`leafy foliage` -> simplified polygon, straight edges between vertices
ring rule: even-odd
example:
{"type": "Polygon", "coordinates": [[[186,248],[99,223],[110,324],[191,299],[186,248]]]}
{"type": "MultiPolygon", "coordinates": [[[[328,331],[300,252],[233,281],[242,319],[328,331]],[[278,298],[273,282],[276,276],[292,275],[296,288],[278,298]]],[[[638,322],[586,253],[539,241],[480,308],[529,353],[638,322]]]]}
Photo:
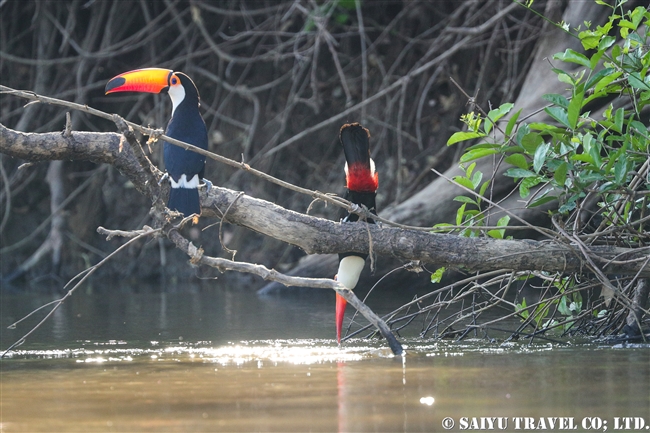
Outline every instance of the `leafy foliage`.
{"type": "MultiPolygon", "coordinates": [[[[530,122],[509,102],[487,112],[471,112],[460,117],[466,129],[453,134],[446,144],[452,145],[478,139],[477,143],[465,148],[460,160],[462,164],[470,164],[463,175],[452,179],[472,195],[454,198],[460,204],[454,226],[443,224],[436,225],[434,231],[457,230],[464,236],[486,236],[502,238],[509,220],[502,218],[497,225],[505,229],[479,230],[490,211],[484,194],[495,179],[483,180],[483,174],[476,170],[476,160],[490,156],[498,164],[509,164],[504,174],[516,182],[519,194],[529,208],[557,203],[549,213],[558,233],[557,239],[580,245],[586,257],[589,244],[604,243],[636,248],[647,248],[650,236],[646,228],[650,206],[650,137],[646,107],[650,101],[650,13],[647,7],[640,6],[626,11],[623,6],[628,0],[618,0],[614,6],[595,0],[599,4],[612,8],[608,21],[599,27],[586,21],[573,30],[584,48],[584,53],[569,48],[552,56],[551,69],[558,79],[558,93],[544,94],[546,121],[530,122]],[[591,112],[598,99],[606,101],[600,112],[591,112]]],[[[569,333],[579,320],[590,321],[595,329],[601,329],[605,322],[613,324],[614,310],[620,320],[626,308],[609,303],[608,291],[619,297],[624,287],[615,288],[609,281],[614,279],[587,258],[587,268],[597,276],[530,274],[545,281],[540,299],[532,305],[524,298],[512,305],[525,326],[534,326],[535,334],[557,329],[569,333]],[[583,300],[583,295],[601,286],[605,301],[598,302],[591,294],[583,300]]],[[[635,279],[625,285],[623,297],[629,299],[635,279]]],[[[569,24],[561,23],[557,26],[570,33],[569,24]]]]}
{"type": "MultiPolygon", "coordinates": [[[[481,137],[481,142],[467,148],[461,158],[461,162],[468,162],[491,155],[501,155],[511,167],[504,173],[518,182],[520,197],[528,199],[528,206],[533,207],[557,200],[559,213],[568,220],[588,195],[599,195],[600,219],[605,226],[623,226],[630,223],[634,214],[648,210],[648,164],[650,135],[641,113],[644,107],[650,103],[650,64],[649,35],[650,13],[647,8],[640,6],[630,11],[611,14],[607,23],[592,29],[589,22],[583,23],[587,28],[577,34],[586,52],[580,53],[568,48],[552,57],[567,66],[551,68],[566,90],[565,94],[546,94],[543,99],[549,103],[544,109],[551,122],[527,122],[518,120],[522,111],[515,112],[510,118],[500,139],[495,133],[497,122],[512,110],[514,104],[506,103],[484,115],[469,113],[461,118],[468,130],[453,134],[446,144],[450,145],[481,137]],[[590,113],[588,104],[598,98],[613,98],[603,113],[590,113]]],[[[468,203],[479,204],[481,198],[463,201],[456,223],[472,225],[474,215],[465,209],[468,203]]],[[[461,185],[473,188],[469,176],[453,179],[461,185]]],[[[614,13],[623,5],[622,0],[613,9],[614,13]]]]}

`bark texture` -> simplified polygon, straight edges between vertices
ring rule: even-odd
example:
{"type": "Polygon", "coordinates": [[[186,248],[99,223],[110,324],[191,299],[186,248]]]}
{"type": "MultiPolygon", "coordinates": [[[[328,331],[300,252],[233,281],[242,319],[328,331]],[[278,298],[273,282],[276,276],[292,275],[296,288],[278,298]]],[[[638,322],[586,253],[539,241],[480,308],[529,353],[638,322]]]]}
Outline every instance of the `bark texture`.
{"type": "MultiPolygon", "coordinates": [[[[469,238],[373,224],[346,224],[304,214],[286,209],[278,205],[225,188],[214,187],[208,192],[202,191],[203,216],[223,219],[223,221],[238,225],[300,248],[309,254],[330,254],[348,251],[367,253],[371,251],[379,255],[409,261],[416,261],[470,271],[505,269],[520,271],[532,270],[567,273],[582,271],[584,264],[579,251],[572,246],[550,241],[518,240],[499,240],[488,238],[469,238]]],[[[112,133],[75,134],[65,137],[60,134],[21,134],[0,125],[0,152],[27,160],[31,158],[42,159],[49,153],[56,159],[89,160],[111,163],[132,181],[139,191],[150,194],[146,184],[149,180],[137,162],[135,155],[126,141],[112,133]],[[83,139],[94,140],[87,146],[83,146],[83,139]]],[[[590,252],[605,273],[650,276],[650,268],[646,260],[648,253],[607,246],[593,246],[590,252]]],[[[152,202],[156,199],[148,196],[152,202]]]]}

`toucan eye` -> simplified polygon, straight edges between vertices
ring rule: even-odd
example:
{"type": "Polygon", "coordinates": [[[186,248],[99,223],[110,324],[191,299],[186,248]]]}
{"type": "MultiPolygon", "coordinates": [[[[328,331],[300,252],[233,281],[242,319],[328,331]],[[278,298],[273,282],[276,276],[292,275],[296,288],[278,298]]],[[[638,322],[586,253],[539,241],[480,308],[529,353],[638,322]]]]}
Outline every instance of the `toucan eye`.
{"type": "Polygon", "coordinates": [[[178,79],[176,77],[172,77],[171,82],[172,85],[176,85],[178,83],[178,79]]]}

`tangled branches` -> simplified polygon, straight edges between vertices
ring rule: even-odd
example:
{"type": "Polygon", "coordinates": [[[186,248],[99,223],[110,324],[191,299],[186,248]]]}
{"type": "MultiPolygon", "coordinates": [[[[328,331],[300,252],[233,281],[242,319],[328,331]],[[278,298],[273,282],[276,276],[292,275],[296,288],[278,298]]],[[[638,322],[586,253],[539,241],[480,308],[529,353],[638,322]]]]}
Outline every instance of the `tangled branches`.
{"type": "MultiPolygon", "coordinates": [[[[194,78],[202,96],[202,108],[210,133],[210,150],[242,165],[208,164],[206,176],[216,184],[243,191],[281,205],[333,219],[336,209],[310,205],[312,198],[252,176],[240,167],[253,167],[259,172],[312,191],[340,191],[344,160],[336,141],[337,128],[345,121],[361,121],[372,133],[372,155],[381,174],[378,209],[387,209],[385,218],[401,224],[426,228],[455,219],[456,208],[446,205],[458,192],[457,187],[434,181],[438,172],[452,179],[463,147],[450,150],[445,144],[463,112],[485,106],[486,111],[518,96],[524,107],[539,109],[531,88],[541,87],[540,69],[530,66],[553,52],[533,56],[549,32],[540,16],[514,3],[497,0],[450,2],[351,2],[321,1],[254,2],[231,0],[222,4],[199,0],[186,3],[171,0],[163,2],[11,2],[3,3],[0,60],[3,84],[121,114],[135,123],[162,128],[170,111],[165,98],[139,95],[106,100],[101,93],[107,78],[136,67],[158,66],[185,71],[194,78]],[[469,101],[461,96],[454,81],[471,96],[469,101]],[[519,90],[528,81],[527,93],[519,90]]],[[[77,274],[90,261],[105,257],[115,245],[93,237],[95,227],[140,227],[152,221],[148,204],[113,168],[98,169],[89,162],[72,161],[25,165],[4,157],[0,162],[0,206],[4,211],[0,224],[3,247],[2,274],[6,281],[32,281],[45,276],[57,279],[77,274]],[[47,174],[48,183],[38,184],[47,174]]],[[[451,335],[463,323],[467,332],[479,327],[478,316],[505,306],[524,320],[525,328],[562,316],[571,320],[573,331],[580,322],[573,315],[580,300],[597,296],[596,284],[590,280],[554,275],[506,272],[499,276],[488,274],[426,296],[395,311],[395,326],[425,317],[422,334],[451,335]],[[543,286],[550,298],[513,297],[512,285],[519,279],[543,286]],[[443,323],[441,314],[450,303],[463,306],[443,323]]],[[[63,110],[3,98],[0,122],[14,129],[27,131],[114,130],[113,121],[96,119],[75,110],[66,123],[63,110]]],[[[239,228],[219,224],[219,236],[204,237],[203,248],[215,258],[222,250],[221,239],[244,260],[272,267],[289,267],[304,255],[299,249],[239,228]]],[[[129,261],[103,267],[101,273],[157,280],[163,277],[160,264],[169,246],[136,241],[129,246],[129,261]]],[[[493,167],[494,182],[488,191],[490,199],[534,227],[547,217],[543,213],[525,210],[512,195],[512,184],[493,167]]],[[[564,221],[551,236],[580,251],[586,260],[593,240],[626,241],[626,235],[601,226],[592,234],[568,229],[564,221]]],[[[615,303],[625,310],[634,308],[639,278],[622,282],[615,303]]],[[[193,276],[181,253],[167,262],[169,270],[181,279],[193,276]]],[[[553,22],[560,22],[561,3],[538,1],[534,5],[553,22]]],[[[607,323],[597,333],[622,329],[621,310],[608,309],[607,323]]],[[[147,157],[157,166],[163,160],[153,132],[147,157]]],[[[603,310],[599,300],[577,313],[580,320],[603,310]]],[[[602,268],[604,263],[592,263],[590,273],[602,268]]],[[[641,232],[643,215],[633,229],[641,232]]],[[[575,23],[592,17],[580,13],[575,23]]],[[[596,279],[606,285],[608,274],[596,279]]],[[[511,335],[523,335],[523,327],[511,335]]],[[[498,226],[486,230],[506,230],[498,226]]]]}
{"type": "MultiPolygon", "coordinates": [[[[373,133],[373,156],[381,173],[380,209],[403,201],[435,177],[429,168],[446,169],[452,164],[444,145],[448,125],[455,124],[464,104],[447,80],[450,75],[480,91],[477,102],[498,101],[515,93],[529,64],[526,56],[540,32],[542,20],[523,8],[493,0],[481,3],[383,2],[379,4],[357,2],[352,9],[333,2],[261,2],[232,1],[216,6],[210,2],[124,2],[118,3],[10,2],[3,5],[0,63],[3,84],[121,114],[127,119],[161,128],[169,115],[166,98],[141,96],[105,99],[102,92],[106,79],[124,70],[147,66],[161,66],[188,72],[195,80],[201,92],[204,117],[211,133],[210,149],[230,158],[243,161],[272,176],[312,190],[340,191],[343,159],[336,144],[336,132],[343,121],[362,121],[373,133]],[[31,23],[29,29],[20,29],[21,23],[31,23]]],[[[103,202],[102,207],[66,206],[61,230],[64,247],[53,269],[43,265],[23,267],[23,273],[34,277],[54,271],[54,275],[74,275],[85,262],[80,256],[108,253],[100,240],[88,238],[96,226],[136,227],[147,221],[147,209],[112,172],[95,173],[88,164],[66,162],[63,175],[54,181],[65,191],[74,190],[89,174],[103,189],[86,190],[78,203],[103,202]],[[113,197],[124,197],[118,204],[113,197]]],[[[25,236],[15,210],[35,206],[17,195],[17,188],[36,187],[44,169],[41,164],[18,170],[15,161],[2,161],[8,181],[3,197],[13,202],[4,216],[3,244],[12,245],[25,236]]],[[[217,184],[247,191],[294,209],[307,209],[310,199],[249,177],[235,169],[208,165],[206,176],[217,184]]],[[[4,99],[0,122],[17,130],[40,132],[62,129],[65,112],[43,106],[22,107],[18,100],[4,99]]],[[[244,231],[229,229],[232,247],[253,260],[273,266],[295,262],[302,253],[244,231]]],[[[106,269],[119,274],[126,270],[140,277],[157,277],[143,269],[154,269],[159,256],[153,248],[136,247],[134,253],[151,264],[141,269],[125,266],[106,269]]],[[[73,111],[69,127],[93,131],[112,130],[112,124],[73,111]]],[[[28,260],[43,238],[26,245],[2,262],[4,276],[28,260]]],[[[315,213],[332,218],[336,213],[331,208],[314,207],[315,213]]],[[[162,162],[161,150],[153,144],[151,158],[156,165],[162,162]]],[[[180,266],[176,275],[190,275],[180,266]]],[[[45,220],[48,212],[33,216],[45,220]]],[[[218,251],[217,243],[205,247],[218,251]]]]}

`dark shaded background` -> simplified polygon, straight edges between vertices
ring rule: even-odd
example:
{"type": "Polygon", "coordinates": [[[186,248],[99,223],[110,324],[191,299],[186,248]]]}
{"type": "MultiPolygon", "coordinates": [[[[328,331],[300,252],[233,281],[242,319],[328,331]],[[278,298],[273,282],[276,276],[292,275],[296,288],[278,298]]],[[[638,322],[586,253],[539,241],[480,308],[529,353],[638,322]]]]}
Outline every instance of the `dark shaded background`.
{"type": "MultiPolygon", "coordinates": [[[[456,163],[461,148],[445,146],[448,137],[462,126],[458,116],[467,111],[466,99],[450,80],[451,76],[486,109],[515,98],[527,73],[539,38],[546,32],[542,19],[520,6],[492,24],[489,20],[512,3],[505,1],[361,1],[358,9],[354,1],[112,1],[0,1],[0,72],[3,85],[89,105],[146,125],[165,127],[171,107],[166,95],[128,94],[104,96],[103,89],[108,79],[126,70],[156,66],[185,72],[195,80],[202,97],[202,112],[210,132],[210,150],[251,165],[281,179],[318,191],[343,193],[343,155],[338,144],[337,133],[343,122],[361,121],[371,132],[372,154],[380,174],[379,210],[398,205],[435,179],[431,167],[442,172],[456,163]],[[460,48],[370,104],[351,112],[344,121],[333,121],[276,152],[269,153],[295,135],[388,88],[392,84],[456,45],[460,48]]],[[[64,162],[62,173],[54,182],[45,180],[54,163],[37,163],[19,169],[22,162],[0,155],[3,175],[0,265],[4,288],[61,289],[65,281],[115,249],[121,240],[106,241],[95,232],[97,225],[112,229],[137,229],[150,222],[147,203],[113,167],[80,162],[64,162]],[[63,185],[62,199],[77,194],[58,212],[63,234],[61,248],[42,251],[51,230],[53,184],[63,185]]],[[[122,282],[133,287],[178,288],[214,276],[213,271],[191,268],[183,254],[164,241],[140,242],[102,268],[92,280],[93,288],[122,282]]],[[[223,239],[228,248],[238,251],[236,258],[287,271],[304,255],[299,249],[237,227],[225,225],[223,239]]],[[[304,213],[312,201],[308,198],[209,160],[205,176],[215,183],[304,213]]],[[[59,107],[29,105],[15,97],[1,96],[0,122],[13,129],[35,132],[63,130],[66,112],[59,107]]],[[[231,256],[222,250],[215,221],[203,221],[193,234],[209,255],[231,256]]],[[[115,124],[72,111],[72,127],[78,130],[115,131],[115,124]]],[[[544,13],[559,15],[567,2],[535,1],[534,8],[544,13]]],[[[339,211],[316,203],[309,213],[335,219],[339,211]]],[[[149,158],[162,167],[162,146],[153,144],[149,158]]],[[[229,275],[238,279],[250,283],[247,276],[229,275]]]]}

